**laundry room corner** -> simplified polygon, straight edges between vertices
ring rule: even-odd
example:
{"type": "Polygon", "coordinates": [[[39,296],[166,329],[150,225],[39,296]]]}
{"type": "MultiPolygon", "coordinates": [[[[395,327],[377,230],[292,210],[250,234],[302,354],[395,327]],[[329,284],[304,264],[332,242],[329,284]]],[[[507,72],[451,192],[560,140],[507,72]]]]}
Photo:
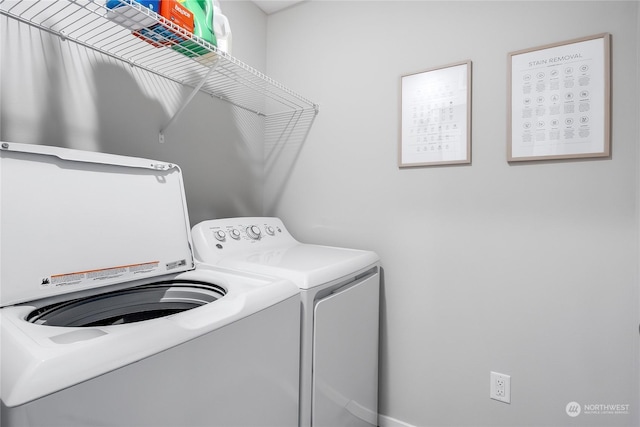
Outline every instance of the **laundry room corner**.
{"type": "MultiPolygon", "coordinates": [[[[58,425],[82,427],[109,424],[200,426],[212,421],[216,426],[338,427],[353,422],[360,427],[640,427],[640,0],[301,0],[192,0],[214,27],[214,5],[234,31],[216,47],[151,11],[154,25],[132,28],[115,21],[105,0],[0,0],[1,282],[2,426],[45,425],[58,416],[58,425]],[[415,94],[415,127],[425,143],[405,137],[405,77],[435,73],[464,63],[468,134],[444,127],[449,86],[436,84],[437,96],[415,94]],[[596,40],[593,52],[550,54],[532,85],[531,62],[516,70],[512,57],[573,47],[596,40]],[[405,162],[402,154],[443,150],[442,138],[454,138],[467,152],[455,161],[405,162]],[[531,156],[512,155],[517,146],[531,151],[531,156]]],[[[144,0],[116,0],[120,15],[142,10],[144,0]]],[[[188,0],[165,0],[172,8],[188,0]]]]}

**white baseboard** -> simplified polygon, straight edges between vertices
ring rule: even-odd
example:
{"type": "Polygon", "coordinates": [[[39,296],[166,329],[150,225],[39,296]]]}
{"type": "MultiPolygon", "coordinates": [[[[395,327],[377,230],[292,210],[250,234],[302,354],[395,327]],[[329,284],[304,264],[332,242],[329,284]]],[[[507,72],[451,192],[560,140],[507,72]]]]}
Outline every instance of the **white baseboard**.
{"type": "Polygon", "coordinates": [[[378,417],[378,421],[379,427],[417,427],[415,426],[410,424],[396,419],[379,413],[378,417]]]}

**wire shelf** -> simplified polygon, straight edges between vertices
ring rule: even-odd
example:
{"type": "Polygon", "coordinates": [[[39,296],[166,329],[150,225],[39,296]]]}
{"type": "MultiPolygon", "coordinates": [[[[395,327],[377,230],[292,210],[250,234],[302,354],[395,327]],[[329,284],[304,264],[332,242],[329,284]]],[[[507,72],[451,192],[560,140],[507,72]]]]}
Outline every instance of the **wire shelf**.
{"type": "Polygon", "coordinates": [[[0,0],[0,13],[7,16],[127,63],[194,89],[191,98],[198,90],[264,117],[303,110],[313,110],[317,115],[318,105],[296,93],[206,41],[194,35],[147,8],[132,0],[118,0],[120,6],[112,9],[105,6],[105,0],[0,0]]]}

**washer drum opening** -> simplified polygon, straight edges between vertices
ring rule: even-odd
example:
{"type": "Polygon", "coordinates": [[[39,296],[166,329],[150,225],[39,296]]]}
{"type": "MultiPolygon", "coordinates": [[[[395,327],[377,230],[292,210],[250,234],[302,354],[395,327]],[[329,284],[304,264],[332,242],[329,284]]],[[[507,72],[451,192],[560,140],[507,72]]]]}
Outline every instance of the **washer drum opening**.
{"type": "Polygon", "coordinates": [[[116,325],[131,323],[154,319],[189,310],[215,301],[223,297],[226,293],[225,289],[218,285],[202,282],[175,280],[160,282],[54,304],[41,308],[30,313],[26,320],[32,323],[51,326],[72,327],[90,327],[116,325]]]}

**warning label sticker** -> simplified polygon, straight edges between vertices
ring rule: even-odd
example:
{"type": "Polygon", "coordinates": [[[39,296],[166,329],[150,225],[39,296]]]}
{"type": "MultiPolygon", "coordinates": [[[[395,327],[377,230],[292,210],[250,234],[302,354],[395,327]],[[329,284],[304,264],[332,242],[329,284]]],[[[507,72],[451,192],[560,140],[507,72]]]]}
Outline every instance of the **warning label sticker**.
{"type": "Polygon", "coordinates": [[[91,282],[120,278],[124,276],[140,274],[152,273],[159,268],[159,260],[150,262],[111,267],[107,268],[68,273],[51,275],[50,278],[44,278],[41,284],[42,287],[58,286],[68,286],[84,284],[91,282]]]}

